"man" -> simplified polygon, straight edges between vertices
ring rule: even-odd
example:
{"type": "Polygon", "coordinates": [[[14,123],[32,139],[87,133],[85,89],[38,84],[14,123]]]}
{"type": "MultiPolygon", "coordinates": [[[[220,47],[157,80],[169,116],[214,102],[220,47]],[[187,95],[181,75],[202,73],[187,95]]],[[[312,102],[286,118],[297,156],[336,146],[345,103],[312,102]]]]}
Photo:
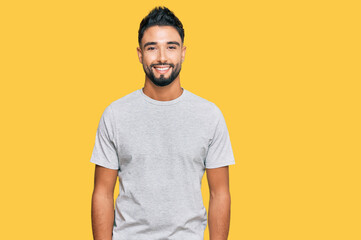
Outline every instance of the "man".
{"type": "Polygon", "coordinates": [[[138,38],[139,44],[137,50],[139,59],[146,74],[144,87],[133,92],[111,103],[104,111],[98,126],[91,162],[96,164],[95,171],[94,191],[92,198],[92,223],[94,240],[203,240],[207,221],[207,213],[203,203],[201,191],[201,180],[206,169],[210,191],[209,216],[210,240],[227,240],[230,217],[230,202],[228,166],[235,163],[230,140],[225,120],[220,110],[215,104],[200,97],[181,87],[179,74],[185,57],[184,34],[182,23],[168,8],[156,7],[141,21],[138,38]],[[119,194],[116,200],[115,211],[113,195],[117,176],[119,177],[119,194]]]}

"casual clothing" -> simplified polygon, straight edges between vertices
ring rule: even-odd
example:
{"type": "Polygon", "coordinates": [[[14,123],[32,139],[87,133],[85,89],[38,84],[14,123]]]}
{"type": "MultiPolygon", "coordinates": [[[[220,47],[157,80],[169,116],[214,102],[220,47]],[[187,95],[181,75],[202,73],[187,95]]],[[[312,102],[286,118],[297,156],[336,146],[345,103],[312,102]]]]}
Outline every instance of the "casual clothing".
{"type": "Polygon", "coordinates": [[[201,181],[206,168],[215,168],[235,164],[231,143],[225,120],[220,110],[215,104],[200,97],[183,88],[183,94],[175,99],[168,101],[159,101],[146,96],[141,88],[113,102],[105,108],[100,120],[96,134],[95,143],[90,162],[111,169],[118,170],[119,184],[119,194],[116,200],[114,225],[113,230],[113,240],[204,240],[204,231],[207,225],[207,213],[203,203],[201,188],[201,181]]]}

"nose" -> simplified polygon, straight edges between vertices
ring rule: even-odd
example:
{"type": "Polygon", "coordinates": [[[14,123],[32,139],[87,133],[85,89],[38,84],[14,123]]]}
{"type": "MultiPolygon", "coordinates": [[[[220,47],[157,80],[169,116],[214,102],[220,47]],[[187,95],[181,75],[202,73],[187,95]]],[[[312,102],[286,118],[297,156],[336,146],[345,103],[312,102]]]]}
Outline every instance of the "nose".
{"type": "Polygon", "coordinates": [[[160,48],[158,52],[158,62],[164,63],[164,61],[165,63],[167,59],[166,55],[166,52],[164,48],[160,48]]]}

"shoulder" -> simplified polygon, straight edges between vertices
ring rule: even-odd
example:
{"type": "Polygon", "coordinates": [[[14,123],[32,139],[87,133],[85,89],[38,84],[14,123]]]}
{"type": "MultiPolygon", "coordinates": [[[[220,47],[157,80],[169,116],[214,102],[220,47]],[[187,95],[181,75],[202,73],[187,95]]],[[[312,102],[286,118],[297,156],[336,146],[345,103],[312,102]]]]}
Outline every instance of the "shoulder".
{"type": "Polygon", "coordinates": [[[115,118],[119,117],[132,110],[132,109],[136,109],[136,106],[138,106],[141,99],[138,90],[136,90],[124,96],[113,101],[109,104],[106,107],[105,111],[111,112],[115,118]]]}
{"type": "Polygon", "coordinates": [[[109,121],[114,121],[125,114],[126,113],[130,110],[135,108],[134,106],[138,104],[139,99],[139,95],[137,91],[137,90],[126,95],[111,102],[107,105],[105,107],[103,111],[102,117],[108,120],[109,121]]]}
{"type": "Polygon", "coordinates": [[[131,105],[136,104],[139,99],[139,91],[138,89],[134,91],[118,99],[117,99],[110,103],[108,107],[110,107],[113,109],[117,109],[121,107],[126,107],[131,105]]]}
{"type": "Polygon", "coordinates": [[[214,119],[215,118],[219,118],[219,115],[222,114],[221,111],[217,105],[213,102],[200,96],[188,91],[188,99],[187,104],[191,106],[193,109],[199,113],[206,115],[206,116],[214,119]]]}

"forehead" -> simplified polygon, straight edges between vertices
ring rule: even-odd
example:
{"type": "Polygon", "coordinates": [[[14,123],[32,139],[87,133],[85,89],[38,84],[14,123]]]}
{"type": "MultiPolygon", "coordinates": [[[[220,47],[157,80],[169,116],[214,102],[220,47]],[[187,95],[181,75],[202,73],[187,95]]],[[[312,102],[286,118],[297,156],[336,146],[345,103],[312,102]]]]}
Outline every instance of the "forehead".
{"type": "Polygon", "coordinates": [[[152,42],[165,43],[171,41],[176,41],[180,43],[181,45],[181,38],[178,32],[175,27],[169,26],[153,26],[146,29],[143,35],[142,41],[142,45],[143,45],[148,42],[152,42]]]}

